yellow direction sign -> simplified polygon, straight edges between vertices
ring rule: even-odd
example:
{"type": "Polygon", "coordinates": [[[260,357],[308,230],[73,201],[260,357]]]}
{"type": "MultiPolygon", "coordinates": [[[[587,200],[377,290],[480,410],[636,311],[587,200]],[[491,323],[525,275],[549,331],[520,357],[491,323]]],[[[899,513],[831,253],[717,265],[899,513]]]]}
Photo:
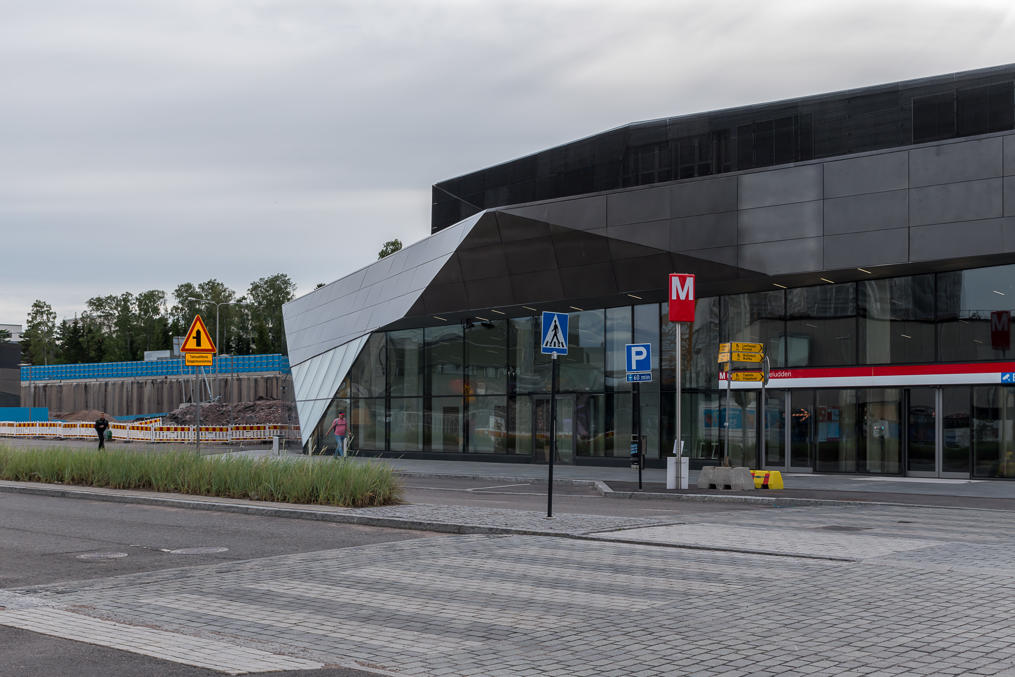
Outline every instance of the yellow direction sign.
{"type": "Polygon", "coordinates": [[[731,357],[731,353],[727,351],[725,352],[719,352],[717,362],[720,363],[729,362],[731,357]]]}
{"type": "Polygon", "coordinates": [[[762,361],[764,357],[763,353],[753,352],[733,352],[732,357],[733,361],[742,362],[753,362],[757,363],[762,361]]]}
{"type": "Polygon", "coordinates": [[[185,366],[213,366],[213,355],[209,353],[185,353],[185,366]]]}
{"type": "Polygon", "coordinates": [[[215,354],[217,351],[215,346],[205,324],[200,315],[196,315],[187,333],[180,350],[183,354],[194,353],[200,353],[215,354]]]}
{"type": "Polygon", "coordinates": [[[763,344],[757,343],[732,342],[732,352],[738,352],[763,353],[763,344]]]}
{"type": "Polygon", "coordinates": [[[757,371],[746,371],[744,372],[735,372],[731,374],[731,380],[735,382],[760,382],[764,380],[763,372],[757,371]]]}
{"type": "Polygon", "coordinates": [[[729,341],[724,343],[720,343],[719,348],[719,352],[722,353],[726,353],[730,352],[730,345],[729,341]]]}

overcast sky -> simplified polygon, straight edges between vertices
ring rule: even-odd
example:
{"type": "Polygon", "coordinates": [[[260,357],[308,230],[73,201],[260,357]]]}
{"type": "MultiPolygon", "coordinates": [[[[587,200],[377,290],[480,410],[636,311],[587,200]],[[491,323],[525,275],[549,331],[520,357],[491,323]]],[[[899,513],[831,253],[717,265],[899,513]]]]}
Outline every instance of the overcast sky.
{"type": "Polygon", "coordinates": [[[50,301],[61,319],[80,311],[90,296],[173,287],[216,277],[242,294],[252,280],[281,271],[293,277],[301,294],[375,260],[382,242],[395,236],[410,243],[428,235],[432,183],[630,122],[1015,62],[1015,14],[1004,0],[659,2],[519,1],[442,2],[305,0],[0,0],[0,290],[0,323],[23,323],[33,299],[50,301]]]}

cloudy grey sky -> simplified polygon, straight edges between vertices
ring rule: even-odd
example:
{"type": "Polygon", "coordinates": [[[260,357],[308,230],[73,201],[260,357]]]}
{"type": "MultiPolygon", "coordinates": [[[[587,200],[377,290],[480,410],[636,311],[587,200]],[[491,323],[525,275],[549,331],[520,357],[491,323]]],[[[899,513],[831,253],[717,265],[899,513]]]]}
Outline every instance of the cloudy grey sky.
{"type": "Polygon", "coordinates": [[[397,236],[407,244],[429,234],[430,187],[432,183],[629,122],[1015,62],[1015,16],[1007,0],[692,1],[498,0],[411,2],[407,0],[0,0],[0,248],[0,322],[22,323],[34,298],[48,300],[62,318],[81,310],[89,296],[157,288],[170,292],[180,282],[217,278],[242,293],[252,280],[281,271],[293,276],[302,293],[371,262],[383,241],[397,236]]]}

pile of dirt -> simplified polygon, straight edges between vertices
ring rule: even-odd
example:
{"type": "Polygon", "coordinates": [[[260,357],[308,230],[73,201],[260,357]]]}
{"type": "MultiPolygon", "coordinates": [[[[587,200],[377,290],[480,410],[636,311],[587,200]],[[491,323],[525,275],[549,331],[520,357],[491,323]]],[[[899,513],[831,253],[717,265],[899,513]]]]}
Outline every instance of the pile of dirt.
{"type": "Polygon", "coordinates": [[[109,414],[97,409],[85,409],[71,412],[51,412],[50,419],[58,421],[68,421],[79,422],[83,421],[92,422],[96,421],[99,417],[104,417],[111,422],[114,417],[109,414]]]}
{"type": "MultiPolygon", "coordinates": [[[[201,426],[269,424],[295,424],[298,419],[294,403],[279,400],[259,399],[251,402],[229,403],[206,403],[201,406],[201,426]]],[[[187,403],[163,417],[164,422],[171,425],[193,425],[196,421],[197,408],[192,404],[187,403]]]]}

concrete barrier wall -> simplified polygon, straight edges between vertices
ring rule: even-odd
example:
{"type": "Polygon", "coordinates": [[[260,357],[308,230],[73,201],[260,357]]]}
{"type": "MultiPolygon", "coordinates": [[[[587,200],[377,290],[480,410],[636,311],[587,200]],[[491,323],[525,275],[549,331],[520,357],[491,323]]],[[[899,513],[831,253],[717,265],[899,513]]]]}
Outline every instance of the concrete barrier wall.
{"type": "MultiPolygon", "coordinates": [[[[194,377],[180,377],[127,378],[107,379],[27,382],[21,383],[21,406],[47,407],[54,412],[68,412],[86,409],[98,409],[114,416],[169,412],[184,403],[193,401],[194,377]]],[[[288,374],[238,374],[208,375],[207,381],[214,393],[221,396],[221,402],[232,403],[251,401],[261,398],[293,401],[292,377],[288,374]]],[[[208,401],[207,388],[203,377],[200,381],[203,401],[208,401]]]]}

